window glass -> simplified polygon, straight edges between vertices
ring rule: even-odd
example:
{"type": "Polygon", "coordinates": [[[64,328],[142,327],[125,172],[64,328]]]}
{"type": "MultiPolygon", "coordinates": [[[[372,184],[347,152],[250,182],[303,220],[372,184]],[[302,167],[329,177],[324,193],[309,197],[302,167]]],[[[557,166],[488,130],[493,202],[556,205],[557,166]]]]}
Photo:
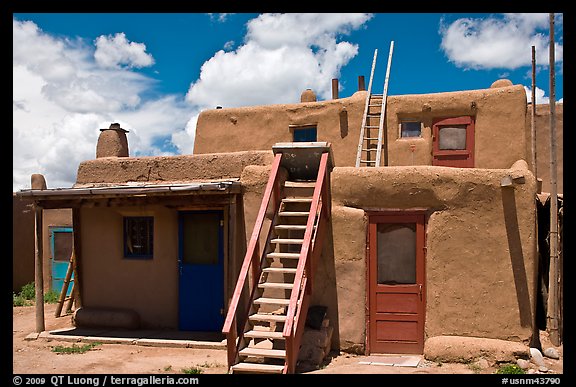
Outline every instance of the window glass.
{"type": "Polygon", "coordinates": [[[153,255],[153,230],[154,226],[153,217],[124,217],[124,256],[128,258],[144,258],[151,259],[153,255]]]}
{"type": "Polygon", "coordinates": [[[378,284],[416,284],[416,224],[392,224],[382,223],[377,225],[377,232],[378,284]]]}
{"type": "Polygon", "coordinates": [[[439,150],[466,150],[466,125],[452,125],[450,126],[443,126],[439,127],[439,150]]]}
{"type": "Polygon", "coordinates": [[[315,127],[307,127],[303,128],[295,128],[293,132],[293,142],[316,142],[317,140],[317,128],[315,127]]]}
{"type": "Polygon", "coordinates": [[[411,137],[420,137],[421,135],[421,129],[422,125],[420,121],[404,121],[400,123],[401,131],[401,136],[402,138],[411,137]]]}

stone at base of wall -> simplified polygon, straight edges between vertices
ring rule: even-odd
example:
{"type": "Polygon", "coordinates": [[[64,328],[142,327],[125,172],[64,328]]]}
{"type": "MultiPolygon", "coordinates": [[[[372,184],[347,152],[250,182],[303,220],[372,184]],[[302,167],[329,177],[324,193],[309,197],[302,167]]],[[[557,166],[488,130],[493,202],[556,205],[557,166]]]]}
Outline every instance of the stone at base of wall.
{"type": "Polygon", "coordinates": [[[454,336],[435,336],[426,340],[424,348],[424,356],[426,360],[441,362],[460,362],[465,363],[472,362],[480,358],[487,359],[490,363],[515,362],[518,358],[529,359],[530,357],[529,347],[523,343],[496,339],[472,337],[454,336]]]}
{"type": "Polygon", "coordinates": [[[302,337],[298,360],[300,364],[304,364],[308,367],[312,368],[316,368],[321,365],[321,364],[330,351],[331,340],[333,332],[333,327],[329,325],[328,319],[324,319],[319,330],[306,327],[302,337]]]}

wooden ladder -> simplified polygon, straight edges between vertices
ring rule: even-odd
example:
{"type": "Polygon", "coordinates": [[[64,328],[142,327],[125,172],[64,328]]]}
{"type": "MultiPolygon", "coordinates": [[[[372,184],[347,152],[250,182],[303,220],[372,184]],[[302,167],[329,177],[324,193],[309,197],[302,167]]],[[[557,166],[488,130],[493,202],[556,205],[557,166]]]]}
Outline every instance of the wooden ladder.
{"type": "Polygon", "coordinates": [[[358,167],[362,166],[379,167],[381,162],[381,158],[386,107],[388,85],[394,41],[391,41],[383,94],[372,94],[371,92],[375,67],[377,56],[377,49],[375,50],[373,60],[367,93],[365,106],[360,133],[356,162],[355,166],[358,167]],[[375,129],[379,130],[375,137],[375,129]],[[377,125],[375,121],[379,121],[377,125]],[[378,110],[373,108],[379,108],[378,110]]]}
{"type": "Polygon", "coordinates": [[[55,317],[61,317],[63,307],[65,302],[68,302],[66,308],[65,313],[68,314],[72,311],[72,307],[76,297],[76,293],[78,290],[76,286],[76,275],[72,276],[76,272],[75,267],[75,253],[73,248],[63,284],[55,312],[55,317]],[[67,296],[68,291],[70,283],[73,283],[72,289],[69,296],[67,296]]]}

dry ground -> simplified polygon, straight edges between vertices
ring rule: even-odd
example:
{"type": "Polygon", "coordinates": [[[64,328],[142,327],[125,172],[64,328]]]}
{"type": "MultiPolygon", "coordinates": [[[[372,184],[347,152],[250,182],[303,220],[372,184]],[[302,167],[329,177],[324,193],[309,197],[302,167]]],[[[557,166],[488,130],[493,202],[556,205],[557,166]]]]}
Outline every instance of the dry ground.
{"type": "MultiPolygon", "coordinates": [[[[33,306],[13,307],[13,374],[20,374],[168,374],[183,373],[183,369],[198,368],[205,374],[226,374],[226,350],[217,349],[171,348],[121,344],[101,344],[82,354],[59,354],[52,351],[54,347],[59,345],[70,347],[72,343],[63,341],[40,338],[36,340],[25,340],[26,336],[35,331],[35,310],[33,306]]],[[[484,366],[474,363],[465,364],[459,363],[436,363],[423,360],[418,367],[400,367],[376,365],[363,365],[358,363],[367,357],[342,353],[335,356],[322,368],[309,373],[330,374],[492,374],[497,370],[492,365],[484,366]]],[[[46,330],[51,330],[72,327],[70,316],[54,318],[55,304],[45,304],[46,330]]],[[[562,373],[562,360],[545,359],[552,373],[562,373]]],[[[544,335],[542,345],[548,344],[544,335]]]]}

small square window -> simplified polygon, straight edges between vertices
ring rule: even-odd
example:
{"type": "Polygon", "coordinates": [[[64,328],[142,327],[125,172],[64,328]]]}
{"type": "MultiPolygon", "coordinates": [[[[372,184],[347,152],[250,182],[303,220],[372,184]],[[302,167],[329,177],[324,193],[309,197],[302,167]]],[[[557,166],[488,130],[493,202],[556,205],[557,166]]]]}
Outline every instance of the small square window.
{"type": "Polygon", "coordinates": [[[421,137],[421,133],[422,123],[419,121],[402,121],[400,124],[400,134],[401,138],[417,137],[421,137]]]}
{"type": "Polygon", "coordinates": [[[153,241],[154,219],[153,217],[124,217],[124,258],[149,259],[153,259],[153,241]]]}
{"type": "Polygon", "coordinates": [[[293,133],[293,142],[316,142],[317,140],[317,127],[315,126],[311,126],[313,127],[294,128],[293,133]]]}

